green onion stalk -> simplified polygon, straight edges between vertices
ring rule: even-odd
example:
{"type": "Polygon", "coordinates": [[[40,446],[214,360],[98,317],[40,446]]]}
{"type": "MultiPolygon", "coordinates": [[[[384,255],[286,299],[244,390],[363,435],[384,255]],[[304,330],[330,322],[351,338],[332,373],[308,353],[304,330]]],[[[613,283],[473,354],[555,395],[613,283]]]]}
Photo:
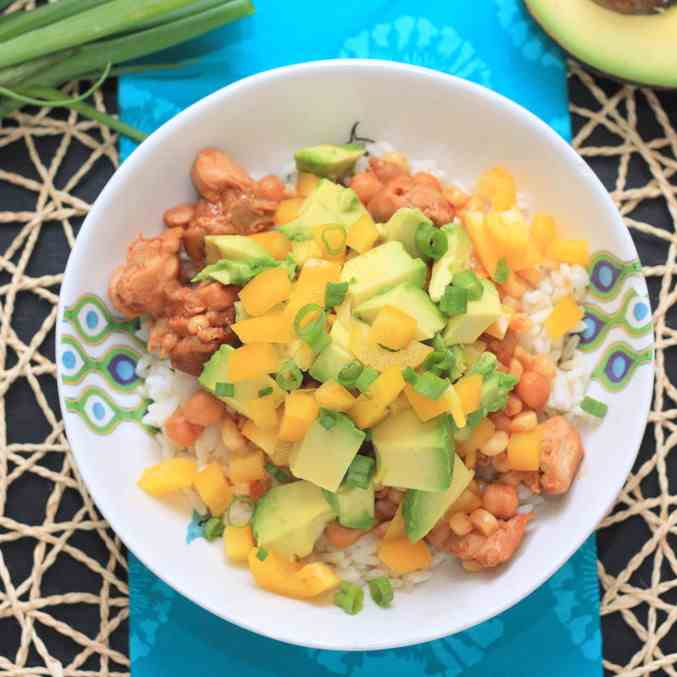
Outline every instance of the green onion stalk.
{"type": "MultiPolygon", "coordinates": [[[[139,72],[177,65],[137,64],[120,67],[124,63],[138,59],[190,40],[222,26],[252,14],[255,9],[250,0],[98,0],[59,0],[30,11],[20,11],[0,16],[0,120],[26,105],[69,108],[137,141],[145,139],[147,134],[88,104],[84,101],[101,87],[107,77],[126,72],[139,72]],[[94,84],[82,94],[74,97],[65,96],[58,88],[65,83],[77,79],[91,80],[94,84]]],[[[0,0],[0,12],[11,3],[0,0]]]]}

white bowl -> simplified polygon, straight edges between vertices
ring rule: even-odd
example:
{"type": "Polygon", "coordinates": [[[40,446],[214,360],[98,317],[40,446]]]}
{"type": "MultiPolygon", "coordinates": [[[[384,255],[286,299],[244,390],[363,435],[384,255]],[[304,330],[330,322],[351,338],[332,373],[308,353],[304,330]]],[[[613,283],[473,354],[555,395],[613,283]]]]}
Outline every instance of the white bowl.
{"type": "MultiPolygon", "coordinates": [[[[431,580],[410,594],[397,594],[395,609],[385,612],[369,602],[362,613],[352,618],[333,606],[318,606],[275,596],[256,588],[248,571],[226,564],[221,547],[201,540],[186,545],[188,506],[154,500],[138,489],[135,482],[144,467],[158,460],[159,453],[149,435],[133,420],[109,420],[115,410],[139,408],[139,395],[115,391],[106,378],[103,358],[82,377],[71,336],[85,355],[100,359],[115,346],[126,345],[140,352],[133,339],[118,325],[103,327],[109,320],[85,295],[95,295],[107,302],[106,289],[111,270],[124,259],[128,243],[140,232],[149,237],[162,231],[162,210],[195,197],[188,173],[197,150],[210,145],[223,148],[257,176],[283,169],[299,146],[344,141],[352,124],[359,120],[362,134],[389,142],[414,159],[432,158],[454,180],[468,184],[487,167],[501,163],[511,170],[534,209],[553,213],[571,235],[588,238],[592,251],[607,250],[624,262],[636,261],[638,253],[609,196],[583,160],[544,123],[514,103],[480,86],[434,71],[390,62],[340,60],[305,64],[266,72],[231,85],[195,104],[161,127],[135,151],[108,183],[87,218],[70,259],[62,289],[57,347],[60,370],[60,393],[67,431],[79,469],[101,512],[127,546],[150,569],[183,595],[222,618],[271,638],[311,647],[341,650],[374,650],[413,644],[452,634],[488,619],[520,601],[555,572],[590,535],[611,506],[631,468],[642,437],[652,392],[653,370],[650,361],[634,370],[631,387],[607,394],[596,382],[591,391],[609,403],[609,415],[597,429],[584,432],[587,454],[573,490],[563,499],[550,501],[511,563],[490,574],[466,575],[456,565],[442,567],[431,580]],[[89,424],[98,413],[106,434],[95,432],[89,424]],[[77,400],[87,400],[78,412],[77,400]]],[[[612,329],[602,347],[586,356],[592,370],[613,341],[622,341],[635,350],[651,348],[651,332],[638,339],[627,335],[621,325],[612,329]]],[[[646,286],[629,263],[615,291],[631,287],[646,297],[646,286]]],[[[621,297],[598,303],[602,309],[617,308],[621,297]]]]}

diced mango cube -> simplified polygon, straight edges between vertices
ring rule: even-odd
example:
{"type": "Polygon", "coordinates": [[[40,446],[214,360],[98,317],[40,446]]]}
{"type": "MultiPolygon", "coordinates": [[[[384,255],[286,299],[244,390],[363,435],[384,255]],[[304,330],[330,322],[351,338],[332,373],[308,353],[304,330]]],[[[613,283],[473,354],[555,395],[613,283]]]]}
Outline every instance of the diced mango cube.
{"type": "Polygon", "coordinates": [[[308,371],[312,365],[316,355],[312,348],[304,341],[297,337],[291,340],[288,347],[289,356],[302,371],[308,371]]]}
{"type": "Polygon", "coordinates": [[[404,380],[399,366],[391,366],[384,370],[376,380],[370,385],[366,394],[360,395],[348,413],[357,426],[364,429],[371,427],[380,421],[386,413],[386,409],[399,395],[403,391],[406,384],[404,380]]]}
{"type": "Polygon", "coordinates": [[[240,290],[239,297],[248,315],[256,317],[265,314],[275,306],[289,298],[291,291],[291,283],[286,267],[269,268],[257,275],[240,290]]]}
{"type": "Polygon", "coordinates": [[[247,562],[249,553],[255,546],[255,542],[253,536],[251,527],[248,525],[242,527],[238,527],[229,525],[225,527],[224,534],[224,547],[227,557],[234,562],[247,562]]]}
{"type": "Polygon", "coordinates": [[[274,455],[278,440],[278,435],[276,430],[259,428],[252,420],[247,420],[242,428],[242,433],[247,439],[260,448],[271,457],[274,455]]]}
{"type": "Polygon", "coordinates": [[[397,366],[401,369],[405,367],[418,367],[433,350],[432,347],[418,341],[413,341],[400,351],[392,351],[375,344],[370,338],[370,327],[365,322],[353,321],[350,336],[350,350],[363,364],[372,367],[381,372],[390,367],[397,366]]]}
{"type": "Polygon", "coordinates": [[[305,587],[309,597],[315,597],[339,586],[341,582],[341,580],[332,567],[323,562],[313,562],[303,566],[296,575],[299,580],[305,587]]]}
{"type": "Polygon", "coordinates": [[[280,362],[280,355],[271,343],[257,343],[248,344],[236,349],[230,353],[228,361],[228,382],[235,383],[242,381],[256,379],[268,374],[277,372],[280,362]]]}
{"type": "Polygon", "coordinates": [[[319,413],[319,407],[313,393],[296,390],[290,393],[286,396],[283,414],[279,432],[279,439],[284,441],[293,442],[302,440],[310,426],[317,417],[319,413]]]}
{"type": "Polygon", "coordinates": [[[239,321],[230,326],[243,343],[275,343],[288,344],[292,339],[292,335],[293,329],[291,320],[286,312],[276,312],[239,321]]]}
{"type": "Polygon", "coordinates": [[[145,469],[138,481],[138,485],[151,496],[160,497],[191,487],[197,473],[197,465],[195,461],[187,458],[178,457],[167,459],[145,469]]]}
{"type": "Polygon", "coordinates": [[[259,480],[266,479],[266,474],[264,464],[264,456],[262,451],[258,450],[254,450],[245,454],[231,456],[228,463],[228,476],[233,484],[253,482],[259,480]]]}
{"type": "Polygon", "coordinates": [[[349,228],[347,239],[347,246],[361,254],[371,249],[379,238],[379,234],[375,224],[370,214],[365,213],[355,222],[349,228]]]}
{"type": "Polygon", "coordinates": [[[432,562],[432,557],[429,549],[424,540],[420,540],[413,544],[406,536],[395,540],[382,541],[378,548],[377,553],[378,558],[394,573],[401,575],[415,571],[429,568],[432,562]]]}
{"type": "Polygon", "coordinates": [[[515,205],[517,196],[517,190],[515,180],[511,173],[501,166],[497,166],[483,173],[479,178],[476,190],[476,194],[483,199],[490,202],[493,209],[500,211],[509,209],[515,205]]]}
{"type": "Polygon", "coordinates": [[[337,262],[333,262],[320,259],[311,259],[303,265],[289,300],[287,311],[292,319],[303,306],[313,303],[324,307],[324,298],[327,284],[331,282],[338,282],[340,278],[341,264],[337,262]]]}
{"type": "Polygon", "coordinates": [[[333,380],[329,380],[322,384],[315,392],[315,397],[320,407],[336,411],[344,412],[351,408],[356,399],[345,387],[333,380]]]}
{"type": "Polygon", "coordinates": [[[375,318],[371,328],[370,337],[373,342],[392,350],[399,350],[405,348],[415,337],[417,330],[417,324],[416,319],[395,307],[390,305],[385,305],[378,313],[375,318]]]}
{"type": "Polygon", "coordinates": [[[303,197],[299,197],[283,200],[279,203],[274,216],[274,223],[279,226],[284,225],[293,221],[298,217],[305,200],[303,197]]]}
{"type": "Polygon", "coordinates": [[[215,516],[219,516],[223,514],[231,501],[233,493],[232,488],[227,481],[223,467],[218,463],[209,463],[196,474],[193,484],[201,499],[209,509],[210,513],[215,516]]]}
{"type": "Polygon", "coordinates": [[[472,241],[475,252],[480,262],[489,275],[493,277],[500,255],[485,223],[483,212],[473,211],[468,211],[463,214],[463,222],[472,241]]]}
{"type": "Polygon", "coordinates": [[[555,306],[548,317],[544,321],[545,328],[549,336],[553,339],[558,339],[575,328],[584,316],[584,311],[570,294],[560,300],[555,306]]]}
{"type": "Polygon", "coordinates": [[[590,258],[589,247],[587,241],[582,239],[554,239],[547,248],[547,256],[552,259],[559,262],[584,266],[588,265],[590,258]]]}
{"type": "Polygon", "coordinates": [[[503,213],[490,212],[486,217],[488,231],[500,256],[505,258],[510,268],[516,270],[524,265],[523,261],[529,242],[529,227],[518,210],[514,209],[503,213]]]}
{"type": "Polygon", "coordinates": [[[384,534],[383,539],[385,541],[391,541],[398,540],[405,536],[406,526],[403,515],[403,502],[401,502],[394,516],[388,525],[384,534]]]}
{"type": "Polygon", "coordinates": [[[542,213],[538,213],[533,216],[531,230],[531,234],[534,242],[542,254],[545,254],[549,246],[557,238],[557,227],[554,218],[550,215],[542,213]]]}
{"type": "Polygon", "coordinates": [[[468,440],[464,442],[460,445],[464,452],[480,450],[493,435],[495,432],[495,426],[489,418],[483,418],[472,432],[468,440]]]}
{"type": "Polygon", "coordinates": [[[481,374],[472,374],[462,378],[454,384],[454,388],[459,397],[464,414],[469,414],[479,409],[481,400],[481,390],[483,380],[481,374]]]}
{"type": "Polygon", "coordinates": [[[509,465],[513,470],[524,471],[537,471],[540,467],[540,459],[543,436],[542,428],[539,426],[532,431],[523,433],[513,433],[510,438],[507,450],[507,460],[509,465]]]}
{"type": "Polygon", "coordinates": [[[264,430],[269,429],[273,429],[277,430],[279,423],[279,419],[277,409],[278,404],[277,399],[271,395],[268,395],[248,401],[247,406],[247,412],[250,417],[258,427],[264,430]]]}
{"type": "Polygon", "coordinates": [[[457,426],[461,428],[465,426],[465,417],[457,395],[451,385],[436,401],[422,395],[415,390],[409,383],[404,390],[405,395],[409,403],[414,410],[421,421],[425,422],[444,413],[451,413],[457,426]]]}
{"type": "Polygon", "coordinates": [[[274,593],[301,599],[305,598],[305,585],[294,575],[300,570],[301,565],[294,561],[289,560],[269,549],[265,558],[259,557],[259,548],[250,550],[248,557],[249,567],[258,586],[274,593]]]}
{"type": "Polygon", "coordinates": [[[318,246],[321,253],[321,258],[331,261],[343,262],[346,254],[346,243],[347,235],[345,226],[338,224],[327,224],[318,226],[313,229],[314,240],[318,246]]]}
{"type": "Polygon", "coordinates": [[[292,245],[288,237],[280,231],[273,230],[265,232],[259,233],[248,236],[253,240],[265,248],[269,252],[271,256],[277,260],[283,260],[289,255],[292,245]]]}

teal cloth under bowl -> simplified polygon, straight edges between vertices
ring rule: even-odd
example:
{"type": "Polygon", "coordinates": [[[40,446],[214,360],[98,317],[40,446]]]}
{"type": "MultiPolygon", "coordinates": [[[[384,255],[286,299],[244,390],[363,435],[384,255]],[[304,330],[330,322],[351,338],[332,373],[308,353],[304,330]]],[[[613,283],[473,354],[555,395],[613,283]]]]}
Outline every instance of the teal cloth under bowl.
{"type": "MultiPolygon", "coordinates": [[[[122,120],[149,132],[198,99],[242,77],[282,65],[335,57],[388,59],[424,66],[470,79],[495,90],[526,106],[569,140],[570,134],[564,58],[558,48],[530,21],[519,0],[480,0],[470,3],[441,0],[364,0],[327,4],[302,0],[256,0],[256,15],[180,49],[170,50],[162,56],[167,63],[198,56],[188,67],[119,78],[119,104],[122,120]]],[[[595,540],[593,535],[553,577],[515,607],[478,626],[454,636],[406,648],[371,652],[340,652],[305,649],[264,638],[222,620],[194,605],[154,576],[130,553],[130,650],[133,677],[163,677],[189,674],[258,677],[269,675],[365,677],[380,674],[396,677],[408,675],[527,676],[537,675],[595,677],[602,674],[601,641],[595,540]]],[[[125,138],[121,143],[122,157],[128,156],[134,145],[125,138]]]]}

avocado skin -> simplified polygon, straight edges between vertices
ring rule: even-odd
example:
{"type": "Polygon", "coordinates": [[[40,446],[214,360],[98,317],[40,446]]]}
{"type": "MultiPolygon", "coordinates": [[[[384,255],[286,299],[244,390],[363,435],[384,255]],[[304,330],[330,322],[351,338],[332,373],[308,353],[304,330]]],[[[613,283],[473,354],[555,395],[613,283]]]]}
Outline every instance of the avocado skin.
{"type": "MultiPolygon", "coordinates": [[[[537,9],[531,5],[535,4],[534,0],[524,0],[525,7],[530,15],[539,26],[564,52],[570,58],[585,67],[594,74],[618,83],[631,86],[650,87],[659,91],[672,91],[677,90],[677,72],[670,76],[670,84],[665,84],[663,75],[655,79],[649,78],[624,77],[619,71],[613,72],[595,65],[570,49],[562,42],[556,32],[550,29],[540,18],[537,9]]],[[[660,4],[657,11],[646,11],[622,12],[617,8],[616,10],[609,8],[605,2],[597,0],[587,0],[610,10],[630,21],[640,16],[653,15],[667,15],[666,9],[677,13],[677,0],[666,0],[665,4],[660,4]]],[[[675,31],[674,42],[665,48],[674,49],[674,45],[677,40],[677,31],[675,31]]],[[[595,26],[588,26],[591,33],[595,30],[595,26]]],[[[628,45],[628,50],[632,51],[632,45],[628,45]]]]}

